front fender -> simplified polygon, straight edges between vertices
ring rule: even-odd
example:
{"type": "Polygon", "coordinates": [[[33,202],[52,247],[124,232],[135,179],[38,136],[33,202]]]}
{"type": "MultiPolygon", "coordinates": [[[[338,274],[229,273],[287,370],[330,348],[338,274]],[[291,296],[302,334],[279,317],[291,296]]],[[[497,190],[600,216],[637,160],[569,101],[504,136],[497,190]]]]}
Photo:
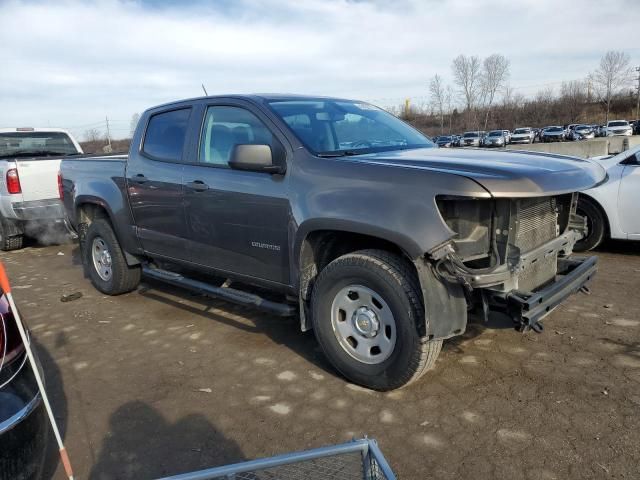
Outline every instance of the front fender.
{"type": "MultiPolygon", "coordinates": [[[[442,218],[436,204],[436,195],[475,196],[481,188],[476,182],[463,176],[449,173],[351,161],[342,159],[319,158],[302,155],[292,163],[291,195],[292,223],[294,231],[292,246],[292,259],[296,262],[304,239],[315,230],[335,230],[362,234],[383,239],[396,245],[412,259],[417,259],[426,252],[449,239],[453,234],[442,218]]],[[[483,196],[490,196],[482,189],[483,196]]]]}

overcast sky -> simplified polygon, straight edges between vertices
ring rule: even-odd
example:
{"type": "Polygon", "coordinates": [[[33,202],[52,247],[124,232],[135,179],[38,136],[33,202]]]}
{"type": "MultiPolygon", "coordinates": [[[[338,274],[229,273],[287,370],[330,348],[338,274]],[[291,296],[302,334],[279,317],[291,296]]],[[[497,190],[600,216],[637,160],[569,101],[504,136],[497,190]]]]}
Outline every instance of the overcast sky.
{"type": "Polygon", "coordinates": [[[407,96],[416,104],[426,103],[428,79],[438,73],[449,81],[451,60],[460,53],[480,55],[502,53],[511,60],[511,86],[528,96],[545,87],[558,89],[563,80],[582,79],[597,66],[600,57],[609,49],[623,49],[631,55],[633,65],[640,65],[640,0],[581,0],[577,2],[546,0],[370,0],[320,0],[122,1],[24,1],[0,0],[0,126],[63,126],[79,134],[94,126],[102,129],[105,116],[109,116],[116,137],[128,136],[131,115],[161,102],[202,95],[201,82],[210,93],[284,92],[332,95],[362,99],[385,106],[398,104],[407,96]]]}

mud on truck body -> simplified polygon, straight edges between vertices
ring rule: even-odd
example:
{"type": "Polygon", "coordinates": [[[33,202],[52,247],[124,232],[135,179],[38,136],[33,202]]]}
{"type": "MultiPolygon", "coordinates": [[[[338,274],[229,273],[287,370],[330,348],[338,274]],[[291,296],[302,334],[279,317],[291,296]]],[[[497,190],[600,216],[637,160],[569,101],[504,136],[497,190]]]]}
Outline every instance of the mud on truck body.
{"type": "Polygon", "coordinates": [[[574,292],[584,288],[596,272],[596,257],[572,258],[572,246],[585,234],[585,221],[576,214],[577,193],[604,181],[604,170],[594,163],[574,158],[522,152],[438,149],[426,136],[384,111],[363,102],[330,98],[274,95],[254,95],[198,98],[155,107],[142,114],[128,156],[63,160],[61,171],[63,199],[68,218],[80,235],[84,265],[95,287],[112,296],[135,289],[142,275],[234,302],[258,306],[279,315],[298,315],[302,330],[313,330],[329,361],[350,381],[382,391],[397,388],[416,380],[434,365],[444,340],[464,333],[471,310],[487,317],[490,310],[506,312],[519,328],[541,330],[541,319],[574,292]]]}

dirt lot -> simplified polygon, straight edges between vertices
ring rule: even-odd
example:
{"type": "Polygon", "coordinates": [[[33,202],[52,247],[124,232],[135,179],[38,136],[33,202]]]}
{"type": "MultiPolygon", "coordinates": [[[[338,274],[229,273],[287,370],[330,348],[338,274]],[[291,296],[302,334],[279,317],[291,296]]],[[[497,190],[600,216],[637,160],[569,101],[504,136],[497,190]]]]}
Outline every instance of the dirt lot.
{"type": "MultiPolygon", "coordinates": [[[[545,334],[518,334],[500,317],[488,324],[472,324],[463,338],[446,343],[435,370],[410,388],[382,395],[348,384],[329,367],[311,334],[300,334],[292,320],[281,320],[250,309],[191,295],[176,289],[148,283],[132,294],[108,298],[94,290],[79,268],[77,245],[32,247],[3,255],[15,288],[14,293],[36,339],[60,421],[65,425],[67,446],[79,479],[148,479],[216,465],[341,442],[365,434],[377,439],[400,479],[535,479],[640,478],[640,246],[621,242],[599,252],[601,265],[591,296],[576,296],[545,320],[545,334]],[[81,291],[81,299],[63,303],[60,296],[81,291]]],[[[64,478],[59,467],[55,478],[64,478]]]]}

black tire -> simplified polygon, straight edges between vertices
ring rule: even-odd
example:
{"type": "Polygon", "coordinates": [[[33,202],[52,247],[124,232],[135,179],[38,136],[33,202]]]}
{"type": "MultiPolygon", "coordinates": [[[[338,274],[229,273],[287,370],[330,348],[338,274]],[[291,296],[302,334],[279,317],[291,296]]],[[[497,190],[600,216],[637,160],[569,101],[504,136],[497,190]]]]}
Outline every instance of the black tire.
{"type": "Polygon", "coordinates": [[[90,224],[83,242],[83,263],[93,285],[101,292],[108,295],[117,295],[133,291],[138,285],[141,278],[141,266],[129,266],[126,261],[124,255],[110,223],[105,219],[97,219],[90,224]],[[110,256],[110,275],[106,278],[102,278],[93,259],[94,240],[105,246],[110,256]]]}
{"type": "Polygon", "coordinates": [[[360,250],[338,257],[321,271],[314,285],[311,304],[313,326],[315,335],[325,354],[334,367],[352,382],[373,389],[383,391],[395,389],[405,386],[418,379],[434,365],[442,346],[442,340],[429,341],[419,335],[419,325],[425,320],[420,287],[413,267],[409,262],[394,254],[381,250],[360,250]],[[389,357],[376,364],[366,363],[355,358],[341,344],[332,324],[332,305],[338,294],[352,285],[360,285],[375,292],[390,309],[395,323],[395,343],[389,357]]]}
{"type": "Polygon", "coordinates": [[[579,252],[592,250],[601,244],[605,237],[607,228],[607,221],[605,215],[599,207],[591,201],[583,198],[579,198],[576,214],[586,217],[588,231],[587,236],[575,244],[574,250],[579,252]]]}
{"type": "Polygon", "coordinates": [[[10,228],[7,228],[6,222],[9,221],[5,219],[0,217],[0,250],[5,251],[17,250],[23,248],[24,235],[15,233],[11,234],[10,228]]]}

